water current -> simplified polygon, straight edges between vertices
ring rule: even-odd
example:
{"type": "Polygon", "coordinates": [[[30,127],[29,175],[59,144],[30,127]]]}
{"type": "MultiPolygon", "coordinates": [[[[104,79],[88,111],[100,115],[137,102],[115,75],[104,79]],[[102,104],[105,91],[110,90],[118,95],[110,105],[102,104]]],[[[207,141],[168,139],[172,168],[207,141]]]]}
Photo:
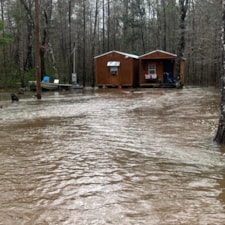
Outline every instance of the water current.
{"type": "Polygon", "coordinates": [[[215,89],[186,87],[182,90],[168,89],[116,89],[74,90],[70,92],[42,92],[42,100],[37,100],[28,92],[21,96],[19,103],[11,103],[9,99],[9,93],[0,93],[0,158],[0,224],[5,225],[102,225],[106,224],[121,225],[175,225],[179,224],[192,225],[225,225],[225,148],[217,145],[212,141],[216,131],[219,115],[219,91],[215,89]]]}

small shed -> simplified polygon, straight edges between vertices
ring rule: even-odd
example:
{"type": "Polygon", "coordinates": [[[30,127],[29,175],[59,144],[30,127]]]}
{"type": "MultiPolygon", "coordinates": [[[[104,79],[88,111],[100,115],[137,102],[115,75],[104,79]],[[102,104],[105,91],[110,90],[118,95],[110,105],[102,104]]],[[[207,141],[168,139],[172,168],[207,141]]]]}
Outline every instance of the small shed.
{"type": "MultiPolygon", "coordinates": [[[[176,66],[176,61],[177,55],[164,51],[160,50],[156,50],[140,56],[139,59],[139,83],[141,87],[148,86],[156,86],[175,87],[176,82],[175,78],[176,66]]],[[[182,60],[180,66],[181,76],[181,80],[184,85],[185,67],[185,62],[186,61],[182,60]]]]}
{"type": "Polygon", "coordinates": [[[138,85],[138,81],[139,63],[138,58],[140,58],[136,55],[126,53],[114,50],[109,52],[99,55],[95,57],[96,72],[95,77],[96,75],[96,86],[101,87],[134,87],[138,85]]]}

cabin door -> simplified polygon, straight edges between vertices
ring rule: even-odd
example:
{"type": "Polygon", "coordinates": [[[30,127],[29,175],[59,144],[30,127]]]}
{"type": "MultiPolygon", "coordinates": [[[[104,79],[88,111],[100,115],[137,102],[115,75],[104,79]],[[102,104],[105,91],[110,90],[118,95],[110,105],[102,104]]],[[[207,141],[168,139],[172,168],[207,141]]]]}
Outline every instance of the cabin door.
{"type": "Polygon", "coordinates": [[[171,60],[164,60],[163,63],[163,82],[166,83],[173,83],[174,81],[174,62],[171,60]]]}

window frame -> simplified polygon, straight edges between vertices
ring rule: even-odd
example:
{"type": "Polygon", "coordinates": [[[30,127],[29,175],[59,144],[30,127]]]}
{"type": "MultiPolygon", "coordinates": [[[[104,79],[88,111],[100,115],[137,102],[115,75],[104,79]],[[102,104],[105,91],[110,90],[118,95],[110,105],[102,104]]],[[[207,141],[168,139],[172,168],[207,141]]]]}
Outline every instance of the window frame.
{"type": "Polygon", "coordinates": [[[110,66],[110,74],[115,76],[118,75],[119,68],[117,67],[119,66],[110,66]]]}
{"type": "Polygon", "coordinates": [[[150,63],[152,64],[148,64],[148,74],[157,74],[156,71],[156,64],[154,63],[150,63]]]}
{"type": "Polygon", "coordinates": [[[120,61],[108,61],[107,64],[108,68],[109,66],[109,71],[111,75],[115,76],[119,74],[119,71],[120,61]]]}

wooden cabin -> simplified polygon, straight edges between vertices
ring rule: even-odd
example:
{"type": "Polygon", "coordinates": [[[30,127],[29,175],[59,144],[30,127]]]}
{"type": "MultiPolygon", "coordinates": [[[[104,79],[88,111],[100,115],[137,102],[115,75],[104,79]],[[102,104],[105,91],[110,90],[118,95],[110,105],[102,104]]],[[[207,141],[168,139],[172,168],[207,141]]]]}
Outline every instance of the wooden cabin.
{"type": "Polygon", "coordinates": [[[121,52],[117,51],[114,50],[97,56],[95,58],[96,72],[95,77],[96,75],[96,86],[101,87],[134,87],[138,85],[138,81],[139,63],[138,58],[140,58],[136,55],[121,52]]]}
{"type": "MultiPolygon", "coordinates": [[[[176,69],[176,61],[177,55],[164,51],[160,50],[156,50],[151,52],[150,52],[139,57],[139,83],[140,87],[175,87],[176,85],[175,75],[176,69]]],[[[186,61],[182,60],[180,66],[181,76],[181,80],[184,85],[185,67],[185,62],[186,61]]]]}

